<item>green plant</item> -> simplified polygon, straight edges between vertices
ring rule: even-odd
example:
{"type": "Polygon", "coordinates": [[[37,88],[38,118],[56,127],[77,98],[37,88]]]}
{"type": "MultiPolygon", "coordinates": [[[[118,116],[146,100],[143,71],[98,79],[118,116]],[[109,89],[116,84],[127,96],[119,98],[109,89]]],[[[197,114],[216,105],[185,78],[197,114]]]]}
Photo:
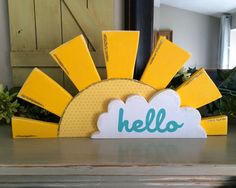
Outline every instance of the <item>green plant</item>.
{"type": "Polygon", "coordinates": [[[18,108],[20,105],[17,100],[16,97],[17,93],[10,93],[7,88],[3,88],[5,87],[1,84],[0,85],[0,120],[1,122],[9,124],[11,120],[11,118],[16,112],[17,114],[18,108]]]}
{"type": "Polygon", "coordinates": [[[192,75],[197,70],[196,67],[192,68],[189,68],[187,69],[183,67],[180,71],[177,72],[177,73],[171,81],[167,87],[173,89],[177,88],[180,85],[192,75]]]}
{"type": "Polygon", "coordinates": [[[222,95],[222,98],[209,104],[206,107],[208,115],[209,114],[224,114],[234,118],[236,117],[236,67],[231,70],[226,71],[224,70],[217,70],[217,74],[219,79],[220,79],[220,83],[218,86],[219,89],[222,95]]]}
{"type": "Polygon", "coordinates": [[[59,117],[51,113],[46,110],[32,104],[26,101],[19,99],[17,99],[17,95],[20,89],[20,87],[13,87],[12,89],[8,90],[8,88],[0,84],[0,119],[1,123],[8,124],[10,124],[12,116],[16,115],[17,116],[35,119],[38,120],[53,122],[59,122],[59,117]]]}
{"type": "Polygon", "coordinates": [[[18,116],[34,119],[39,120],[53,122],[59,122],[59,117],[40,107],[34,105],[26,101],[19,99],[18,100],[18,101],[20,105],[18,108],[18,112],[15,114],[18,116]]]}

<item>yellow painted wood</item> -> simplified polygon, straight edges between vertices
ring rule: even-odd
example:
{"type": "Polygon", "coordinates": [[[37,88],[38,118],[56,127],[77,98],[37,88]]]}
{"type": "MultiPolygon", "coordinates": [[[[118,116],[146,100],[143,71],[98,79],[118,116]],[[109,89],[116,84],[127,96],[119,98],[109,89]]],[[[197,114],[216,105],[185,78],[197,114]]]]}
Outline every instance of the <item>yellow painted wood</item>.
{"type": "Polygon", "coordinates": [[[62,117],[60,122],[59,135],[61,137],[90,137],[93,132],[97,131],[97,118],[101,112],[106,112],[108,104],[111,100],[116,98],[124,100],[129,96],[133,94],[141,95],[149,100],[152,95],[158,91],[150,86],[138,81],[127,79],[110,79],[108,80],[104,80],[100,82],[96,83],[82,91],[72,99],[65,111],[62,117]]]}
{"type": "Polygon", "coordinates": [[[52,0],[48,1],[42,0],[35,0],[35,10],[36,18],[37,38],[37,45],[38,49],[50,49],[54,48],[62,43],[61,32],[61,4],[60,0],[52,0]]]}
{"type": "Polygon", "coordinates": [[[219,116],[214,116],[210,117],[202,118],[201,123],[202,126],[205,130],[208,136],[209,135],[227,135],[228,125],[228,117],[225,115],[217,115],[219,116]]]}
{"type": "Polygon", "coordinates": [[[92,45],[95,50],[95,52],[92,56],[97,66],[104,66],[103,54],[102,49],[102,44],[101,31],[104,30],[109,30],[113,28],[113,0],[88,0],[88,5],[86,0],[65,0],[63,1],[68,8],[75,19],[79,24],[84,32],[84,33],[88,39],[89,43],[92,45]],[[79,9],[78,11],[78,7],[80,7],[79,9]]]}
{"type": "Polygon", "coordinates": [[[13,138],[53,138],[57,137],[58,131],[58,127],[59,125],[55,123],[53,123],[42,121],[36,120],[20,117],[12,117],[12,130],[13,138]]]}
{"type": "Polygon", "coordinates": [[[30,50],[35,50],[36,48],[35,24],[34,4],[34,0],[8,0],[9,16],[10,35],[11,49],[12,50],[17,50],[21,51],[30,50]]]}
{"type": "Polygon", "coordinates": [[[106,65],[108,79],[113,78],[128,78],[132,79],[134,71],[137,52],[138,48],[139,36],[139,32],[137,31],[103,31],[102,33],[103,45],[103,49],[106,65]]]}
{"type": "Polygon", "coordinates": [[[190,54],[183,49],[179,47],[163,37],[160,37],[150,58],[145,69],[143,74],[141,78],[141,81],[154,87],[158,90],[164,89],[168,85],[171,80],[189,58],[190,54]]]}
{"type": "Polygon", "coordinates": [[[44,73],[38,69],[36,68],[35,68],[27,79],[23,86],[18,94],[18,97],[31,103],[41,107],[61,117],[66,107],[72,98],[72,96],[65,90],[53,80],[44,73]]]}
{"type": "Polygon", "coordinates": [[[38,51],[28,51],[18,52],[20,51],[15,52],[15,51],[10,53],[11,63],[12,67],[59,67],[59,65],[53,60],[49,54],[49,51],[42,51],[36,50],[38,51]]]}
{"type": "MultiPolygon", "coordinates": [[[[31,72],[34,68],[30,67],[14,67],[12,68],[13,74],[13,85],[16,86],[22,86],[31,72]]],[[[47,67],[49,68],[45,67],[47,68],[39,68],[48,75],[59,84],[60,84],[62,87],[64,82],[63,79],[63,70],[61,68],[57,68],[47,67]]]]}
{"type": "Polygon", "coordinates": [[[176,90],[179,95],[181,99],[181,106],[190,106],[194,108],[198,108],[218,99],[222,97],[220,92],[214,83],[203,68],[201,68],[196,72],[187,80],[176,89],[176,90]]]}
{"type": "MultiPolygon", "coordinates": [[[[64,75],[64,88],[71,94],[73,95],[71,96],[76,96],[74,95],[78,94],[78,90],[73,83],[68,77],[65,73],[64,75]]],[[[97,70],[102,80],[106,79],[107,78],[106,75],[106,69],[104,68],[97,68],[97,70]]]]}
{"type": "Polygon", "coordinates": [[[83,36],[79,34],[79,36],[64,44],[60,46],[51,52],[50,53],[54,59],[61,67],[75,85],[76,86],[78,90],[82,90],[88,86],[92,84],[101,80],[99,75],[94,64],[88,49],[87,46],[86,42],[83,36]]]}

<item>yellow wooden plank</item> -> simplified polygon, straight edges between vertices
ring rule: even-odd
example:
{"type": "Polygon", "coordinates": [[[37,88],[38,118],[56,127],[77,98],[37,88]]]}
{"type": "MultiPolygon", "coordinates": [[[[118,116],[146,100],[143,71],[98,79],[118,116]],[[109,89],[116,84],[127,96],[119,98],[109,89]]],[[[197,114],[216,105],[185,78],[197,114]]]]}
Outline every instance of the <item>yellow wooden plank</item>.
{"type": "Polygon", "coordinates": [[[103,57],[102,46],[101,31],[104,30],[111,30],[113,27],[113,14],[113,0],[103,0],[99,1],[95,0],[88,0],[88,5],[86,0],[66,0],[62,1],[64,2],[66,6],[70,11],[73,16],[77,22],[81,27],[84,33],[95,50],[95,53],[91,54],[94,59],[97,66],[104,66],[104,61],[103,57]]]}
{"type": "Polygon", "coordinates": [[[39,69],[35,68],[31,73],[18,94],[18,97],[31,103],[41,107],[61,117],[66,107],[69,103],[72,98],[72,96],[65,90],[53,80],[41,71],[39,69]]]}
{"type": "Polygon", "coordinates": [[[196,72],[187,80],[176,89],[176,90],[180,97],[181,101],[181,106],[190,106],[196,108],[198,108],[218,99],[222,96],[220,92],[214,83],[203,68],[201,68],[196,72]]]}
{"type": "Polygon", "coordinates": [[[61,44],[62,40],[61,27],[61,1],[59,0],[52,0],[48,1],[42,0],[35,0],[35,7],[36,19],[37,39],[38,49],[51,49],[61,44]]]}
{"type": "Polygon", "coordinates": [[[16,67],[59,67],[59,65],[53,60],[49,54],[49,51],[24,51],[22,52],[11,52],[10,55],[11,62],[11,66],[16,67]]]}
{"type": "MultiPolygon", "coordinates": [[[[29,76],[34,67],[14,67],[12,68],[13,74],[13,86],[22,86],[26,80],[28,76],[29,76]]],[[[43,68],[39,68],[48,75],[59,84],[62,86],[63,86],[63,72],[61,68],[49,68],[45,67],[43,68]]]]}
{"type": "MultiPolygon", "coordinates": [[[[78,90],[73,83],[68,77],[65,73],[64,78],[64,87],[68,92],[74,96],[78,94],[78,90]]],[[[106,79],[107,78],[106,73],[106,69],[105,67],[103,68],[97,68],[97,70],[102,80],[106,79]]]]}
{"type": "Polygon", "coordinates": [[[33,0],[8,0],[9,14],[10,37],[11,46],[11,50],[18,50],[22,51],[27,50],[32,50],[36,49],[35,23],[34,6],[33,0]]]}
{"type": "Polygon", "coordinates": [[[20,117],[12,117],[12,130],[13,138],[53,138],[57,137],[59,124],[47,122],[36,120],[20,117]]]}
{"type": "Polygon", "coordinates": [[[137,52],[138,48],[139,36],[139,32],[137,31],[104,31],[102,32],[103,44],[103,50],[106,64],[107,72],[108,79],[113,78],[128,78],[132,79],[133,77],[134,70],[137,52]]]}
{"type": "Polygon", "coordinates": [[[160,37],[154,50],[149,60],[147,65],[141,78],[141,81],[152,86],[158,90],[164,89],[169,83],[171,80],[189,58],[190,54],[176,45],[172,43],[168,40],[163,37],[160,37]]]}
{"type": "Polygon", "coordinates": [[[214,116],[210,117],[202,118],[201,122],[201,126],[204,128],[208,136],[209,135],[227,135],[228,124],[228,120],[227,116],[223,115],[218,115],[220,116],[214,116]]]}
{"type": "Polygon", "coordinates": [[[83,36],[79,34],[79,36],[64,44],[60,46],[54,50],[50,53],[54,59],[61,67],[75,85],[78,89],[78,90],[82,90],[88,86],[96,82],[100,81],[100,77],[97,71],[90,54],[87,45],[83,36]]]}

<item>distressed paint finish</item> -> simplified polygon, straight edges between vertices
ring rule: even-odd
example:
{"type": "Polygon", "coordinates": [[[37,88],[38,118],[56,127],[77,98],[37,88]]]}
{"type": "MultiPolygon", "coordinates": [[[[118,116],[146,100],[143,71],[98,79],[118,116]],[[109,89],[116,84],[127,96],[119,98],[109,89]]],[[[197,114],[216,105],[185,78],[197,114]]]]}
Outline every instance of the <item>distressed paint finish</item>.
{"type": "Polygon", "coordinates": [[[10,0],[8,1],[9,13],[9,18],[11,46],[11,50],[14,51],[20,51],[35,50],[36,48],[35,24],[34,0],[20,0],[22,1],[16,0],[10,0]]]}
{"type": "Polygon", "coordinates": [[[51,77],[60,83],[62,85],[73,93],[75,91],[73,87],[64,73],[58,73],[58,65],[53,60],[48,53],[50,50],[80,34],[84,34],[87,40],[90,51],[95,63],[98,68],[103,69],[104,67],[104,62],[101,39],[101,30],[107,29],[111,30],[115,27],[113,21],[114,17],[113,13],[115,8],[112,0],[81,0],[77,1],[55,0],[46,1],[42,0],[8,0],[9,10],[9,20],[11,44],[11,65],[13,69],[13,85],[18,86],[23,83],[28,74],[28,71],[34,67],[42,67],[54,77],[51,77]]]}
{"type": "Polygon", "coordinates": [[[40,0],[35,0],[35,9],[36,25],[37,33],[36,31],[37,44],[37,48],[40,49],[51,49],[56,47],[62,43],[62,39],[61,16],[61,1],[59,0],[52,0],[48,1],[40,0]]]}

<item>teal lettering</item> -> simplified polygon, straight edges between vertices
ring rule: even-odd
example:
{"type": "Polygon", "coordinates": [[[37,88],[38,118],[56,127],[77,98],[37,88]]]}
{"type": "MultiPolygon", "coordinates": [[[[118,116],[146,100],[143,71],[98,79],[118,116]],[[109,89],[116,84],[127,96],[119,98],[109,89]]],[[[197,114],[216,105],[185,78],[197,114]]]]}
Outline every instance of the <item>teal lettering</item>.
{"type": "Polygon", "coordinates": [[[132,132],[132,127],[130,130],[128,126],[129,126],[129,121],[127,120],[123,120],[124,111],[121,107],[119,111],[118,126],[118,131],[121,132],[122,132],[124,128],[126,132],[132,132]]]}
{"type": "Polygon", "coordinates": [[[166,128],[168,131],[169,132],[173,132],[177,131],[177,129],[182,127],[184,124],[185,123],[179,124],[177,122],[173,121],[169,121],[166,126],[166,128]]]}
{"type": "Polygon", "coordinates": [[[146,123],[147,131],[151,133],[156,132],[156,128],[155,126],[152,130],[151,128],[152,127],[150,127],[155,117],[155,109],[151,108],[147,113],[146,119],[146,123]]]}
{"type": "Polygon", "coordinates": [[[142,132],[147,128],[145,127],[141,128],[143,125],[143,121],[141,120],[137,120],[133,122],[132,126],[131,130],[132,128],[132,131],[138,132],[142,132]]]}
{"type": "Polygon", "coordinates": [[[167,131],[164,127],[164,129],[161,129],[161,126],[166,116],[166,110],[162,108],[161,108],[158,113],[156,119],[156,130],[160,132],[161,133],[163,133],[167,131]]]}
{"type": "Polygon", "coordinates": [[[145,121],[145,125],[144,122],[144,121],[138,119],[138,120],[133,121],[132,125],[129,129],[129,121],[124,119],[124,109],[122,108],[119,109],[118,126],[118,132],[126,131],[127,132],[135,132],[139,133],[141,132],[148,131],[149,133],[160,132],[158,133],[170,132],[174,132],[178,129],[182,127],[183,127],[184,123],[180,124],[173,120],[169,121],[168,122],[164,127],[163,124],[163,123],[166,117],[166,110],[163,108],[162,108],[158,111],[157,116],[154,108],[149,109],[146,115],[145,121]],[[153,124],[155,117],[156,115],[155,127],[151,128],[152,123],[153,124]]]}

